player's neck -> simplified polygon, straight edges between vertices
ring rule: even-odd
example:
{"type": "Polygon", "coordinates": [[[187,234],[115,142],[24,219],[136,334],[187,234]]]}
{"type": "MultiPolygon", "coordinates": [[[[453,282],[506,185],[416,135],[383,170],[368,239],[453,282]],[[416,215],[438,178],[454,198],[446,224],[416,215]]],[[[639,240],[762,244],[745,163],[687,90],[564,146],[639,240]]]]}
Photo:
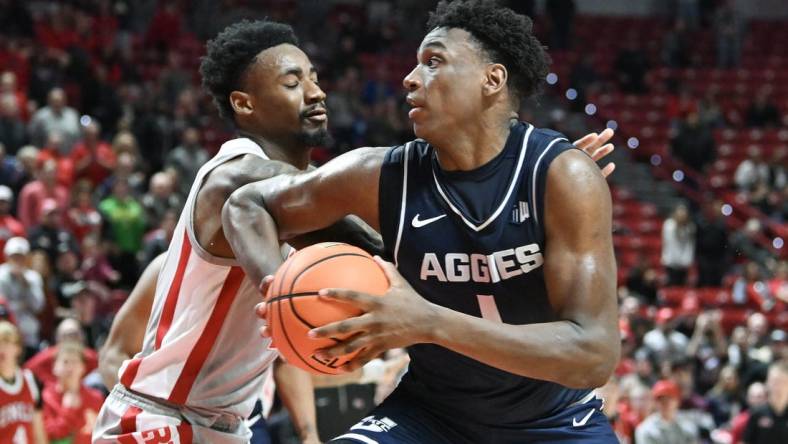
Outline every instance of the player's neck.
{"type": "Polygon", "coordinates": [[[265,154],[271,159],[287,163],[294,166],[299,169],[304,170],[308,167],[311,153],[311,148],[305,147],[301,144],[285,143],[278,142],[246,132],[241,132],[241,135],[250,139],[257,143],[265,154]]]}
{"type": "Polygon", "coordinates": [[[502,121],[499,117],[492,121],[482,118],[475,124],[456,131],[447,132],[446,137],[439,140],[427,140],[436,150],[439,163],[442,169],[448,171],[466,171],[475,169],[485,164],[497,156],[504,148],[511,129],[510,120],[502,121]]]}

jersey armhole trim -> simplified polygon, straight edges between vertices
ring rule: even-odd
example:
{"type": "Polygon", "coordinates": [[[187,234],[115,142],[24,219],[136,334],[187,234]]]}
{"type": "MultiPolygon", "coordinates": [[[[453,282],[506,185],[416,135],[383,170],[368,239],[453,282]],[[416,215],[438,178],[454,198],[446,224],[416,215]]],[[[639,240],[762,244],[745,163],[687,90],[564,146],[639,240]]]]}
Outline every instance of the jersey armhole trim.
{"type": "Polygon", "coordinates": [[[35,402],[39,402],[40,398],[40,393],[36,382],[34,376],[31,371],[27,369],[23,369],[22,374],[24,378],[27,383],[28,387],[35,402]]]}
{"type": "Polygon", "coordinates": [[[400,214],[395,245],[394,252],[394,264],[398,269],[398,253],[401,241],[404,225],[406,209],[407,191],[408,177],[409,149],[413,142],[409,142],[404,146],[403,163],[403,175],[402,192],[400,214]]]}
{"type": "Polygon", "coordinates": [[[531,193],[532,191],[531,202],[532,208],[531,208],[537,227],[541,226],[539,218],[536,189],[537,189],[537,182],[539,174],[539,167],[543,157],[544,157],[557,142],[562,141],[569,141],[564,138],[557,138],[552,140],[540,155],[535,163],[532,176],[531,193]]]}
{"type": "Polygon", "coordinates": [[[258,153],[250,149],[241,148],[232,151],[224,157],[214,158],[215,163],[206,171],[202,175],[197,193],[191,199],[187,199],[185,206],[191,205],[191,207],[187,208],[186,233],[194,251],[200,258],[209,263],[220,266],[239,266],[238,261],[234,258],[226,258],[213,255],[205,249],[198,241],[194,228],[194,213],[196,210],[196,203],[197,197],[204,184],[206,177],[216,168],[227,162],[244,155],[254,155],[262,158],[268,160],[268,157],[263,153],[258,153]]]}

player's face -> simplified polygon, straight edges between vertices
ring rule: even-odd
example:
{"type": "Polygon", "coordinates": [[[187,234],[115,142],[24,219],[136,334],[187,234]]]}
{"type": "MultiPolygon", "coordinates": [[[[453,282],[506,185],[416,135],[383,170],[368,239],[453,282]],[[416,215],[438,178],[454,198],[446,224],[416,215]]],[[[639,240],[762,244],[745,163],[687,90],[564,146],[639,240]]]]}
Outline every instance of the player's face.
{"type": "Polygon", "coordinates": [[[294,136],[308,146],[322,144],[327,136],[327,113],[325,105],[326,96],[318,84],[317,73],[306,54],[294,45],[282,44],[263,51],[258,55],[257,60],[248,73],[245,87],[253,102],[253,112],[256,129],[261,135],[275,139],[291,140],[294,136]]]}
{"type": "Polygon", "coordinates": [[[403,79],[403,85],[408,91],[407,101],[411,108],[409,116],[413,122],[415,135],[427,140],[440,138],[445,134],[451,134],[477,119],[483,108],[483,96],[482,91],[487,63],[483,60],[479,46],[467,31],[456,28],[437,28],[425,36],[417,53],[417,66],[403,79]]]}

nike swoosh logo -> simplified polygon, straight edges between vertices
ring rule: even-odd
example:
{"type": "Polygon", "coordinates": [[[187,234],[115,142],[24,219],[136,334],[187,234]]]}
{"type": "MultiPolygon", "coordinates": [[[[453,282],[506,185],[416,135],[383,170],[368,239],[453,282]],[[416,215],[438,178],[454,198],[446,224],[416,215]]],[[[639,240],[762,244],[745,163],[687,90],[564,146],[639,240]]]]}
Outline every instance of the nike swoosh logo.
{"type": "Polygon", "coordinates": [[[425,226],[431,223],[446,217],[446,213],[429,219],[419,220],[420,214],[416,214],[412,220],[412,226],[415,228],[420,228],[425,226]]]}
{"type": "Polygon", "coordinates": [[[573,427],[579,427],[585,425],[588,421],[592,415],[594,413],[595,409],[591,409],[584,418],[580,421],[577,421],[573,416],[573,427]]]}

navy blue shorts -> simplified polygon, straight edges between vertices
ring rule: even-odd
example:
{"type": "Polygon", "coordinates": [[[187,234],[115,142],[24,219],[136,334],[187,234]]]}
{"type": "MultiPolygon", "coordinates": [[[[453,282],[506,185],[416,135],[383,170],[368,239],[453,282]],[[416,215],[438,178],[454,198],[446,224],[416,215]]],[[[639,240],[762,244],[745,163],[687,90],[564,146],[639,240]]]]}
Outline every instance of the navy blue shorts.
{"type": "Polygon", "coordinates": [[[249,444],[271,444],[271,440],[266,420],[262,413],[262,403],[258,400],[256,403],[252,413],[247,421],[247,425],[252,433],[252,437],[249,444]]]}
{"type": "Polygon", "coordinates": [[[549,443],[614,444],[619,443],[602,409],[602,400],[596,397],[571,405],[553,416],[537,420],[522,428],[496,427],[439,416],[403,395],[395,392],[346,433],[331,440],[330,444],[502,444],[549,443]]]}

